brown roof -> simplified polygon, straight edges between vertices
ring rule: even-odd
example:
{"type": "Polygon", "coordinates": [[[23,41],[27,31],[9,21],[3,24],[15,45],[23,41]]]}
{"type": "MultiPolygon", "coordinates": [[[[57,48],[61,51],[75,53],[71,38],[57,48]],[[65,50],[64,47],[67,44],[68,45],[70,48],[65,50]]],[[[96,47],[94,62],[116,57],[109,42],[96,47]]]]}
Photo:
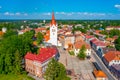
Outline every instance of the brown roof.
{"type": "Polygon", "coordinates": [[[77,41],[79,42],[75,42],[74,47],[75,45],[75,49],[80,49],[84,44],[86,48],[89,49],[91,48],[90,45],[83,41],[77,41]]]}
{"type": "Polygon", "coordinates": [[[100,70],[94,70],[93,72],[95,77],[97,78],[100,77],[107,78],[106,74],[102,71],[100,70]]]}
{"type": "Polygon", "coordinates": [[[120,60],[120,51],[109,51],[105,54],[104,58],[109,62],[113,60],[120,60]]]}
{"type": "Polygon", "coordinates": [[[113,41],[113,38],[106,38],[107,41],[113,41]]]}

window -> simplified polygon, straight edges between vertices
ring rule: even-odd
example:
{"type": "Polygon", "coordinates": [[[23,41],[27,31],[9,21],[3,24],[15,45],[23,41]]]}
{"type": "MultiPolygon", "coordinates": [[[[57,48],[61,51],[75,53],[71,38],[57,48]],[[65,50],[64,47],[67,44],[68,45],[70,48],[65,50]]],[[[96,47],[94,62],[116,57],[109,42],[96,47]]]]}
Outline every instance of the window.
{"type": "Polygon", "coordinates": [[[55,32],[55,29],[52,29],[52,32],[55,32]]]}

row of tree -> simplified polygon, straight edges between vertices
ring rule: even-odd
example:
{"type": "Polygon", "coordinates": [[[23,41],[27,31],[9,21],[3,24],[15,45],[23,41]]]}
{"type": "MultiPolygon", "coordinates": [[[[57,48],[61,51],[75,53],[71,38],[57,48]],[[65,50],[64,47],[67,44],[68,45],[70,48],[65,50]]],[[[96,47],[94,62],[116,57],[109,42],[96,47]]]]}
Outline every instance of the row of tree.
{"type": "Polygon", "coordinates": [[[119,36],[120,36],[120,30],[116,29],[113,29],[109,31],[104,30],[99,33],[109,36],[107,37],[119,36]]]}
{"type": "Polygon", "coordinates": [[[9,32],[9,30],[4,34],[3,38],[0,43],[0,73],[8,74],[9,73],[15,73],[19,74],[23,71],[22,69],[22,65],[24,57],[25,54],[29,51],[35,51],[34,48],[33,46],[32,48],[32,44],[33,42],[32,38],[34,35],[35,34],[31,31],[27,32],[22,35],[17,35],[17,32],[15,31],[10,30],[9,32]]]}

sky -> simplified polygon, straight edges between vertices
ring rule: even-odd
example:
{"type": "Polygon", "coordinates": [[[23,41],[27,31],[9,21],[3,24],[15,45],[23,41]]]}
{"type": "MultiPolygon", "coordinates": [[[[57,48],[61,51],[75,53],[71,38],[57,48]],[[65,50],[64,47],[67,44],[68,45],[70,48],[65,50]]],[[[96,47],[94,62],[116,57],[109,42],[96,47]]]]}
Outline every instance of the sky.
{"type": "Polygon", "coordinates": [[[51,13],[54,12],[56,20],[57,19],[76,19],[80,20],[89,19],[120,19],[120,0],[0,0],[0,19],[51,19],[51,13]]]}

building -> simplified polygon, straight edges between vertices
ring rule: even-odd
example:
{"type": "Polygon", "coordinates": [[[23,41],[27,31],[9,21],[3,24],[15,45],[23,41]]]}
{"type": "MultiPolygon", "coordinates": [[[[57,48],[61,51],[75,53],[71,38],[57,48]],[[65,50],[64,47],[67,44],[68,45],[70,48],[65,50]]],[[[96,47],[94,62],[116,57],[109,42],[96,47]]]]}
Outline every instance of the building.
{"type": "Polygon", "coordinates": [[[54,13],[52,13],[52,19],[50,25],[50,38],[49,43],[53,44],[51,45],[56,45],[56,47],[58,42],[57,37],[57,25],[55,20],[54,13]]]}
{"type": "Polygon", "coordinates": [[[107,30],[109,31],[110,30],[116,29],[120,30],[120,26],[107,26],[106,29],[107,30]]]}
{"type": "Polygon", "coordinates": [[[94,40],[94,37],[89,35],[85,35],[85,41],[90,44],[90,42],[93,38],[94,40]]]}
{"type": "Polygon", "coordinates": [[[69,49],[69,50],[73,49],[73,45],[75,41],[75,36],[72,34],[68,34],[64,36],[64,43],[63,44],[65,49],[69,49]]]}
{"type": "Polygon", "coordinates": [[[3,33],[6,33],[7,29],[8,28],[3,27],[2,30],[3,33]]]}
{"type": "Polygon", "coordinates": [[[110,51],[115,51],[117,49],[113,48],[103,47],[104,48],[99,48],[97,51],[98,56],[102,59],[105,54],[106,53],[110,51]]]}
{"type": "Polygon", "coordinates": [[[85,46],[86,50],[85,52],[87,56],[90,56],[91,54],[91,48],[89,44],[83,41],[77,41],[79,42],[75,42],[74,47],[74,52],[76,56],[77,56],[79,52],[83,45],[85,46]]]}
{"type": "Polygon", "coordinates": [[[45,33],[48,33],[44,36],[45,42],[51,43],[53,45],[58,46],[58,42],[57,35],[58,37],[57,30],[57,25],[55,20],[54,13],[52,13],[52,19],[50,25],[50,30],[49,30],[45,33]]]}
{"type": "Polygon", "coordinates": [[[42,77],[44,73],[46,70],[47,65],[52,58],[55,58],[57,61],[59,59],[59,55],[60,56],[58,51],[57,48],[53,47],[45,47],[47,48],[42,48],[39,50],[39,54],[34,54],[30,52],[28,52],[25,56],[25,70],[30,73],[38,77],[42,77]]]}
{"type": "Polygon", "coordinates": [[[119,80],[120,80],[120,65],[112,65],[110,68],[111,73],[119,80]]]}
{"type": "Polygon", "coordinates": [[[107,76],[103,71],[99,70],[94,70],[93,73],[95,77],[95,80],[108,80],[108,77],[107,76]]]}
{"type": "Polygon", "coordinates": [[[45,33],[46,32],[46,28],[42,27],[37,28],[33,29],[35,30],[35,33],[42,32],[40,33],[45,33]]]}
{"type": "Polygon", "coordinates": [[[115,64],[120,64],[120,52],[118,51],[110,51],[106,53],[103,58],[103,61],[108,68],[112,65],[115,64]]]}
{"type": "Polygon", "coordinates": [[[100,48],[106,47],[106,44],[102,41],[99,40],[95,38],[91,40],[90,43],[91,47],[96,51],[100,48]]]}

